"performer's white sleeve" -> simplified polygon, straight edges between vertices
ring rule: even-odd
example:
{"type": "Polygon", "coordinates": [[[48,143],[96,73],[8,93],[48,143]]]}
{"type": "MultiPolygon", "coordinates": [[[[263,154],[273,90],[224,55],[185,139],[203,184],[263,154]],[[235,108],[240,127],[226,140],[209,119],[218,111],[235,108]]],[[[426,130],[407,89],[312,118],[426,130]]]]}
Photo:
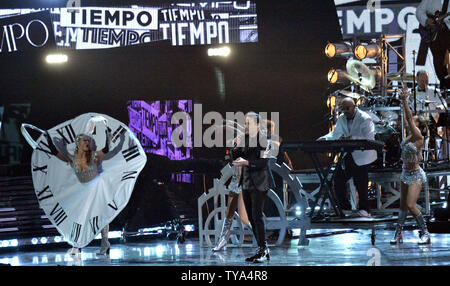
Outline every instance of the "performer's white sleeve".
{"type": "Polygon", "coordinates": [[[344,134],[343,127],[343,121],[341,116],[337,121],[335,126],[334,130],[327,134],[317,139],[333,140],[337,140],[341,138],[344,134]]]}
{"type": "Polygon", "coordinates": [[[425,27],[426,25],[426,21],[428,17],[427,18],[426,12],[427,2],[429,2],[429,0],[422,0],[421,2],[416,9],[416,17],[420,24],[425,27]]]}
{"type": "Polygon", "coordinates": [[[361,128],[361,136],[351,136],[351,139],[361,139],[374,140],[375,130],[375,126],[372,120],[373,119],[368,118],[363,121],[361,128]]]}

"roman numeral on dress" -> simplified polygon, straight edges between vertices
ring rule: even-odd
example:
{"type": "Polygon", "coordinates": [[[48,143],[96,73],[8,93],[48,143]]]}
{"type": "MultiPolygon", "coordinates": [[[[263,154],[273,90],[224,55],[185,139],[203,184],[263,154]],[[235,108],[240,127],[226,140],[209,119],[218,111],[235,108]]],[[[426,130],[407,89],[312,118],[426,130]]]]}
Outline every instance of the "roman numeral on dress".
{"type": "Polygon", "coordinates": [[[112,204],[110,203],[108,203],[108,206],[117,211],[118,209],[118,207],[114,200],[113,199],[112,204]]]}
{"type": "Polygon", "coordinates": [[[53,195],[50,189],[49,190],[49,186],[47,186],[42,190],[37,193],[38,202],[39,201],[41,201],[47,199],[51,197],[53,197],[53,195]]]}
{"type": "Polygon", "coordinates": [[[50,150],[50,148],[48,142],[46,144],[43,140],[41,141],[40,141],[37,147],[36,148],[36,149],[41,151],[45,153],[48,157],[49,158],[51,158],[51,155],[53,155],[50,150]]]}
{"type": "Polygon", "coordinates": [[[124,157],[127,162],[133,159],[134,158],[138,157],[140,155],[139,150],[137,145],[136,145],[134,146],[133,146],[128,149],[122,151],[122,153],[124,157]]]}
{"type": "Polygon", "coordinates": [[[45,165],[41,167],[37,166],[33,166],[33,172],[41,171],[42,172],[46,174],[47,174],[47,165],[45,165]]]}
{"type": "Polygon", "coordinates": [[[72,226],[72,229],[70,237],[71,237],[72,241],[77,242],[79,238],[82,226],[83,225],[74,222],[72,226]]]}
{"type": "Polygon", "coordinates": [[[120,126],[113,132],[111,141],[114,143],[118,140],[123,133],[125,133],[126,129],[121,126],[120,126]]]}
{"type": "Polygon", "coordinates": [[[74,130],[70,123],[67,125],[62,127],[58,129],[57,128],[57,133],[61,136],[66,143],[69,144],[73,143],[75,141],[76,135],[74,130]]]}
{"type": "Polygon", "coordinates": [[[67,217],[66,213],[65,212],[59,204],[60,203],[57,203],[50,213],[50,214],[58,227],[67,217]]]}
{"type": "Polygon", "coordinates": [[[126,171],[122,174],[124,174],[121,180],[122,181],[130,179],[134,179],[136,177],[132,175],[136,175],[137,173],[137,171],[126,171]]]}
{"type": "Polygon", "coordinates": [[[99,229],[98,222],[98,216],[94,216],[96,217],[91,218],[89,222],[90,222],[91,229],[94,234],[96,234],[97,233],[99,229]]]}

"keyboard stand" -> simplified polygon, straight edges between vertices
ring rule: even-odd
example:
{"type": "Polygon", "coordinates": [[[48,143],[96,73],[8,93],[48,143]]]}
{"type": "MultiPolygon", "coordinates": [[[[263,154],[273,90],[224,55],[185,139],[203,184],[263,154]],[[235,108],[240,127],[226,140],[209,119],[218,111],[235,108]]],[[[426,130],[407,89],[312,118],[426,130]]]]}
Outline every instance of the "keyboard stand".
{"type": "Polygon", "coordinates": [[[384,145],[383,141],[367,140],[325,140],[321,141],[293,141],[281,143],[280,150],[287,151],[291,150],[296,151],[302,151],[308,154],[312,161],[317,174],[320,180],[320,187],[309,217],[314,218],[315,209],[318,204],[320,199],[322,199],[320,207],[317,216],[323,217],[323,209],[324,203],[327,198],[330,200],[331,206],[338,217],[344,218],[345,216],[337,201],[336,195],[332,187],[332,183],[334,179],[337,168],[341,163],[345,154],[350,153],[356,150],[375,150],[382,149],[384,145]],[[329,168],[323,169],[317,157],[317,153],[332,153],[334,159],[337,155],[337,161],[334,165],[333,161],[329,164],[329,168]],[[332,177],[328,180],[329,173],[332,177]]]}
{"type": "Polygon", "coordinates": [[[334,157],[337,156],[337,161],[335,164],[333,159],[327,168],[325,169],[321,167],[321,165],[317,157],[317,153],[307,152],[313,163],[315,169],[320,180],[320,188],[313,206],[310,213],[310,216],[312,219],[317,218],[323,218],[323,209],[324,203],[327,198],[330,200],[330,204],[337,216],[344,218],[345,216],[342,210],[338,204],[334,190],[332,187],[332,183],[334,179],[337,168],[341,163],[343,159],[345,152],[341,152],[331,153],[333,154],[332,158],[336,158],[334,157]],[[319,210],[314,218],[315,209],[320,199],[322,199],[319,210]],[[332,176],[328,181],[328,176],[331,172],[332,176]]]}

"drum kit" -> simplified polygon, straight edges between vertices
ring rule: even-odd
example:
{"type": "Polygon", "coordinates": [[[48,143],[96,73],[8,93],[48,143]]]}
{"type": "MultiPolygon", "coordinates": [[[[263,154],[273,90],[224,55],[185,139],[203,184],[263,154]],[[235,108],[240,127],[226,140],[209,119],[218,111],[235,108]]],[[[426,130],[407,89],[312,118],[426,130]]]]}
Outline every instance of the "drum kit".
{"type": "MultiPolygon", "coordinates": [[[[336,104],[339,104],[341,99],[345,97],[349,97],[354,99],[360,109],[364,111],[370,115],[375,125],[375,139],[385,142],[385,146],[381,154],[378,154],[378,159],[374,167],[400,167],[400,154],[401,156],[400,143],[404,136],[404,117],[401,102],[398,96],[401,90],[401,86],[414,83],[414,78],[413,74],[402,72],[388,73],[384,75],[385,79],[391,82],[398,81],[398,88],[386,89],[384,97],[381,92],[372,92],[376,85],[377,77],[377,71],[370,68],[362,62],[354,59],[348,59],[346,66],[346,74],[344,71],[344,75],[351,83],[351,85],[332,94],[336,99],[336,104]],[[351,87],[352,90],[346,90],[351,87]]],[[[426,105],[436,102],[428,100],[424,101],[417,100],[417,104],[426,105]]],[[[334,119],[337,119],[335,110],[333,111],[334,119]]]]}

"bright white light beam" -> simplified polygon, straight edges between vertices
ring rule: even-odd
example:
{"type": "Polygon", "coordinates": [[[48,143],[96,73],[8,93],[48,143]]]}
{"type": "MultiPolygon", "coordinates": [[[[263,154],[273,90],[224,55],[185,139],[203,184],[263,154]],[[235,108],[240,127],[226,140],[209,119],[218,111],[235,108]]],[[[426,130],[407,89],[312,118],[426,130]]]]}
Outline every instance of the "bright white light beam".
{"type": "Polygon", "coordinates": [[[63,54],[51,54],[46,56],[46,62],[49,64],[59,64],[66,63],[68,60],[68,56],[63,54]]]}

